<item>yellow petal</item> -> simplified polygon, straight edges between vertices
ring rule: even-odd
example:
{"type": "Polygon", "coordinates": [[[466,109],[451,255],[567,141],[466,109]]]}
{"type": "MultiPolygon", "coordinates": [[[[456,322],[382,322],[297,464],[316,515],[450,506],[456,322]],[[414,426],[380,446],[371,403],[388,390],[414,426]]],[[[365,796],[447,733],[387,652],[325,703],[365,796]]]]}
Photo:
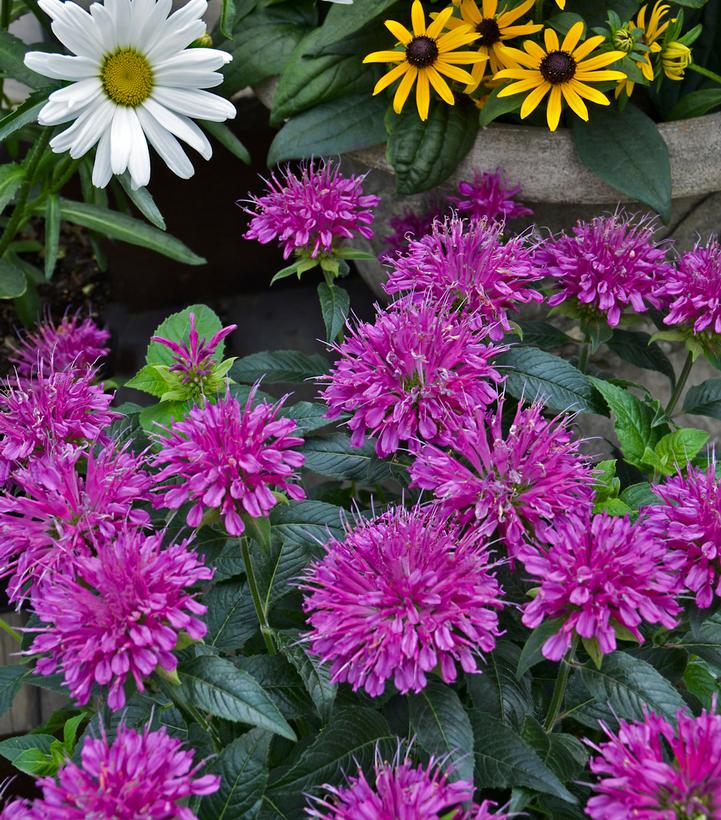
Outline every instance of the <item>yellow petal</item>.
{"type": "Polygon", "coordinates": [[[425,15],[420,0],[414,0],[411,9],[411,17],[414,36],[423,36],[426,32],[425,15]]]}
{"type": "MultiPolygon", "coordinates": [[[[504,44],[498,44],[496,47],[496,52],[506,65],[511,65],[516,64],[525,66],[532,69],[538,69],[539,61],[535,56],[515,48],[507,46],[504,44]]],[[[528,46],[531,44],[527,41],[524,45],[528,46]]]]}
{"type": "Polygon", "coordinates": [[[540,82],[542,78],[539,72],[532,70],[515,67],[511,68],[503,69],[495,74],[494,78],[499,80],[508,79],[521,80],[533,78],[537,78],[540,82]]]}
{"type": "Polygon", "coordinates": [[[367,63],[376,63],[397,62],[404,61],[406,56],[404,51],[378,51],[367,55],[362,62],[367,63]]]}
{"type": "Polygon", "coordinates": [[[617,51],[613,51],[597,55],[586,60],[577,63],[577,71],[591,71],[611,64],[621,59],[625,56],[623,52],[617,51]]]}
{"type": "Polygon", "coordinates": [[[515,94],[528,91],[539,86],[544,81],[540,78],[534,77],[514,82],[503,88],[503,92],[499,92],[499,96],[511,96],[515,94]]]}
{"type": "Polygon", "coordinates": [[[583,33],[584,27],[583,21],[579,21],[574,24],[571,27],[564,38],[563,42],[561,45],[560,50],[564,51],[570,54],[575,49],[579,42],[583,33]]]}
{"type": "Polygon", "coordinates": [[[514,8],[504,12],[498,16],[497,22],[500,29],[507,27],[518,19],[530,9],[536,0],[526,0],[514,8]]]}
{"type": "Polygon", "coordinates": [[[599,70],[590,72],[582,71],[577,71],[573,78],[582,82],[602,82],[614,80],[621,80],[626,78],[626,76],[623,72],[614,70],[599,70]]]}
{"type": "Polygon", "coordinates": [[[419,115],[422,121],[427,120],[428,116],[430,97],[429,79],[427,71],[424,69],[419,71],[418,75],[418,79],[416,87],[416,102],[419,115]]]}
{"type": "Polygon", "coordinates": [[[438,62],[461,64],[472,64],[483,63],[488,59],[487,55],[480,52],[462,51],[454,51],[441,54],[434,64],[437,67],[438,62]]]}
{"type": "Polygon", "coordinates": [[[522,105],[520,113],[521,118],[525,118],[533,112],[542,100],[551,87],[550,83],[543,81],[540,85],[527,96],[522,105]]]}
{"type": "Polygon", "coordinates": [[[483,0],[482,4],[483,14],[483,18],[491,18],[495,16],[497,11],[498,4],[497,0],[483,0]]]}
{"type": "Polygon", "coordinates": [[[603,93],[590,86],[578,81],[574,78],[570,83],[574,91],[581,97],[595,103],[603,105],[608,105],[609,101],[603,93]]]}
{"type": "Polygon", "coordinates": [[[544,41],[546,48],[548,52],[555,51],[559,51],[559,42],[558,37],[556,33],[553,29],[547,27],[544,31],[544,41]]]}
{"type": "Polygon", "coordinates": [[[426,71],[428,79],[433,87],[442,99],[450,105],[454,105],[455,101],[453,94],[447,83],[433,67],[429,67],[426,71]]]}
{"type": "Polygon", "coordinates": [[[385,23],[386,28],[392,33],[401,44],[407,45],[412,41],[413,37],[412,33],[404,26],[400,23],[392,20],[387,20],[385,23]]]}
{"type": "Polygon", "coordinates": [[[533,41],[528,40],[524,42],[524,48],[529,55],[537,60],[537,66],[546,57],[546,53],[541,46],[533,41]]]}
{"type": "Polygon", "coordinates": [[[576,48],[572,55],[574,59],[577,63],[584,59],[603,42],[605,38],[602,36],[595,36],[587,39],[576,48]]]}
{"type": "Polygon", "coordinates": [[[551,88],[547,109],[547,120],[549,128],[552,132],[556,130],[558,126],[562,109],[562,93],[558,84],[551,88]]]}
{"type": "Polygon", "coordinates": [[[565,83],[560,86],[564,97],[570,107],[578,117],[587,122],[589,117],[587,107],[581,98],[573,89],[572,83],[565,83]]]}
{"type": "Polygon", "coordinates": [[[522,25],[505,27],[501,33],[501,40],[511,39],[524,36],[528,36],[536,33],[543,28],[542,24],[524,24],[522,25]]]}
{"type": "Polygon", "coordinates": [[[440,35],[453,12],[453,7],[450,6],[446,9],[445,9],[436,15],[434,21],[429,25],[426,33],[428,37],[435,39],[440,35]]]}
{"type": "Polygon", "coordinates": [[[565,8],[566,0],[556,0],[556,2],[558,6],[561,10],[564,10],[565,8]]]}
{"type": "Polygon", "coordinates": [[[393,107],[396,114],[400,114],[407,99],[418,73],[418,69],[410,64],[395,93],[393,103],[393,107]]]}
{"type": "Polygon", "coordinates": [[[461,69],[442,61],[437,61],[434,66],[435,70],[453,80],[470,85],[474,80],[473,75],[461,69]]]}
{"type": "Polygon", "coordinates": [[[410,63],[405,62],[395,67],[378,80],[373,91],[373,95],[378,94],[402,76],[410,67],[410,63]]]}
{"type": "Polygon", "coordinates": [[[436,41],[439,52],[444,53],[473,42],[475,40],[479,39],[479,34],[466,26],[457,28],[444,34],[436,41]]]}
{"type": "Polygon", "coordinates": [[[475,0],[467,0],[462,4],[461,13],[464,21],[475,27],[483,18],[483,16],[475,0]]]}

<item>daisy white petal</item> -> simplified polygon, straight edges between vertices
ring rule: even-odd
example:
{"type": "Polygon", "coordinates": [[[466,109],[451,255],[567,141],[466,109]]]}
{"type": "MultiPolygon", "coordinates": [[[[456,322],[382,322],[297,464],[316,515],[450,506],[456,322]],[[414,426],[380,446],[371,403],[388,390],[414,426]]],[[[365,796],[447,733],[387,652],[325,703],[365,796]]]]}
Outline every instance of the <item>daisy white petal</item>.
{"type": "Polygon", "coordinates": [[[97,76],[97,63],[90,59],[83,57],[61,55],[42,52],[28,52],[25,56],[25,65],[35,72],[54,79],[69,80],[77,80],[97,76]]]}
{"type": "Polygon", "coordinates": [[[205,159],[209,159],[212,154],[212,150],[208,139],[199,127],[189,118],[171,111],[152,99],[148,99],[142,106],[157,122],[160,126],[198,151],[205,159]]]}
{"type": "Polygon", "coordinates": [[[137,112],[141,125],[148,140],[153,147],[163,159],[168,166],[177,176],[187,179],[193,175],[193,168],[192,164],[175,137],[165,129],[144,109],[140,108],[137,112]]]}
{"type": "Polygon", "coordinates": [[[154,89],[152,98],[178,113],[191,117],[196,117],[212,121],[222,121],[235,116],[235,110],[230,102],[220,97],[201,90],[159,87],[154,89]]]}
{"type": "Polygon", "coordinates": [[[110,130],[105,130],[99,141],[93,168],[92,181],[95,186],[99,188],[103,188],[107,185],[113,174],[110,162],[110,130]]]}

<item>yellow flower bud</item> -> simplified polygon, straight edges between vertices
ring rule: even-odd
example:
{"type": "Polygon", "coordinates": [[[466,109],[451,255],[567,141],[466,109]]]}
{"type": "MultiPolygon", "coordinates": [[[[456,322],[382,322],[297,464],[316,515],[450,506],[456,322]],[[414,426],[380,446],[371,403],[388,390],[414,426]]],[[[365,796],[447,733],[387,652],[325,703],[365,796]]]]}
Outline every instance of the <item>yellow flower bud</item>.
{"type": "Polygon", "coordinates": [[[672,41],[663,48],[661,56],[661,60],[664,73],[668,79],[679,81],[683,79],[685,70],[692,62],[692,53],[689,47],[677,41],[672,41]]]}

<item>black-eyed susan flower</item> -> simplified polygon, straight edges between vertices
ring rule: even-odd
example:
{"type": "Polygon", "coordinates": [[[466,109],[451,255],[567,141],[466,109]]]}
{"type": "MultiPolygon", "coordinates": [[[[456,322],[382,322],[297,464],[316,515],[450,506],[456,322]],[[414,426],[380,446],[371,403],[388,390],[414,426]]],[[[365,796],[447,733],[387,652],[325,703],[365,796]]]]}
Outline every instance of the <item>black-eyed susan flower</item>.
{"type": "Polygon", "coordinates": [[[534,34],[543,28],[542,24],[518,23],[519,19],[533,6],[535,0],[526,0],[516,7],[508,9],[504,6],[499,12],[499,0],[482,0],[480,9],[476,0],[463,0],[460,9],[461,17],[451,17],[446,24],[451,31],[468,25],[479,34],[479,40],[475,43],[479,48],[479,52],[485,59],[473,66],[471,72],[474,82],[465,89],[468,94],[476,90],[483,80],[487,66],[492,76],[505,66],[499,45],[503,42],[516,37],[527,36],[534,34]]]}
{"type": "Polygon", "coordinates": [[[524,42],[524,51],[504,46],[504,60],[510,67],[497,72],[496,79],[511,79],[515,81],[499,91],[498,96],[502,97],[528,92],[520,111],[521,119],[529,116],[548,94],[547,119],[550,130],[555,131],[559,122],[564,100],[581,119],[588,120],[588,112],[584,99],[602,105],[609,105],[609,99],[589,83],[622,80],[626,76],[623,72],[604,68],[624,57],[623,51],[594,52],[605,39],[601,34],[581,41],[584,27],[583,21],[579,21],[573,25],[561,44],[555,31],[549,28],[544,31],[545,48],[530,40],[524,42]]]}
{"type": "MultiPolygon", "coordinates": [[[[641,43],[649,49],[636,61],[636,65],[642,73],[644,78],[650,83],[654,78],[654,70],[651,57],[661,51],[661,46],[658,40],[662,37],[669,25],[669,20],[665,19],[670,8],[663,0],[657,0],[647,20],[646,17],[649,6],[648,4],[641,7],[635,20],[626,25],[630,34],[635,30],[641,30],[641,43]]],[[[635,83],[627,78],[616,87],[616,98],[625,90],[628,96],[632,94],[635,83]]]]}
{"type": "Polygon", "coordinates": [[[425,121],[428,117],[431,85],[445,102],[451,105],[455,102],[453,93],[445,78],[469,85],[474,81],[471,74],[457,66],[474,64],[488,58],[477,51],[457,51],[458,48],[479,39],[480,35],[467,25],[442,33],[454,11],[452,5],[440,13],[427,27],[424,9],[420,0],[414,0],[411,9],[412,32],[399,22],[388,20],[384,24],[403,46],[402,50],[392,50],[373,52],[365,57],[364,62],[399,63],[377,82],[373,94],[379,93],[396,81],[400,80],[393,102],[394,111],[400,114],[415,82],[416,86],[416,103],[420,118],[425,121]]]}
{"type": "Polygon", "coordinates": [[[683,80],[685,70],[692,62],[692,53],[690,47],[679,41],[671,41],[663,47],[661,55],[661,62],[664,74],[669,79],[678,81],[683,80]]]}

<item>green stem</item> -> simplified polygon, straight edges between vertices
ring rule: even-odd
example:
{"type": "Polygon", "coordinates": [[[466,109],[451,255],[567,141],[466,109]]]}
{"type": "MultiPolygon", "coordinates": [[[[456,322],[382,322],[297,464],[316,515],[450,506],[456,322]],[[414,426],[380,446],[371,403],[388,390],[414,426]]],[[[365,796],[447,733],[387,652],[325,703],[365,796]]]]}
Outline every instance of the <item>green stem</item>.
{"type": "Polygon", "coordinates": [[[694,363],[693,355],[689,352],[680,375],[665,410],[665,415],[670,418],[673,411],[682,393],[687,381],[694,363]]]}
{"type": "Polygon", "coordinates": [[[8,624],[6,623],[4,619],[0,618],[0,629],[10,636],[18,643],[22,643],[22,638],[21,634],[14,629],[8,624]]]}
{"type": "Polygon", "coordinates": [[[10,24],[11,8],[12,0],[0,0],[0,30],[7,30],[10,24]]]}
{"type": "Polygon", "coordinates": [[[587,369],[590,355],[590,350],[591,346],[589,341],[586,339],[581,345],[579,353],[578,368],[582,373],[585,373],[587,369]]]}
{"type": "Polygon", "coordinates": [[[721,85],[721,75],[715,73],[706,68],[695,63],[690,63],[688,69],[695,71],[695,72],[708,78],[721,85]]]}
{"type": "Polygon", "coordinates": [[[554,688],[550,705],[544,724],[544,728],[546,732],[551,732],[558,718],[564,698],[572,663],[578,642],[578,637],[575,633],[570,650],[561,661],[559,672],[554,688]]]}
{"type": "Polygon", "coordinates": [[[0,260],[5,252],[26,219],[26,204],[33,186],[38,167],[50,140],[52,129],[48,128],[43,128],[40,136],[30,149],[25,161],[26,165],[24,181],[19,192],[15,206],[3,233],[0,237],[0,260]]]}
{"type": "Polygon", "coordinates": [[[535,5],[533,20],[536,24],[537,23],[541,22],[543,18],[543,12],[544,0],[536,0],[535,5]]]}
{"type": "Polygon", "coordinates": [[[247,538],[241,538],[241,544],[242,554],[251,595],[260,626],[260,630],[268,650],[268,654],[273,655],[278,654],[272,637],[272,631],[268,623],[266,611],[261,599],[254,572],[249,549],[247,538]]]}

